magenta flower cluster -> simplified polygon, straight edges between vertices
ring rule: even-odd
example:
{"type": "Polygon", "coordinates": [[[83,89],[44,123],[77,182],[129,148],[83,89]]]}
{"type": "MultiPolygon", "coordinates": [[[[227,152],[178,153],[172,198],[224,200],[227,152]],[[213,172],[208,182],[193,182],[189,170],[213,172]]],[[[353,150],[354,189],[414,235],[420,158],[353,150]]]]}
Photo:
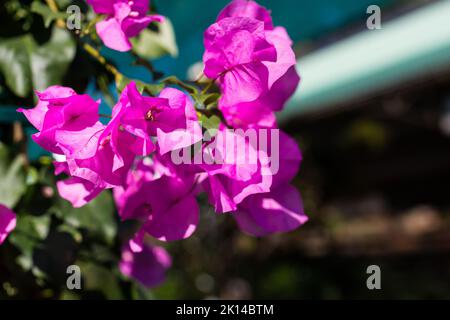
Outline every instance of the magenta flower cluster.
{"type": "MultiPolygon", "coordinates": [[[[294,230],[307,221],[300,194],[291,183],[298,171],[301,160],[301,153],[295,141],[285,133],[279,132],[277,144],[278,167],[275,171],[269,162],[274,153],[273,141],[266,148],[250,143],[240,132],[229,129],[263,129],[278,130],[274,112],[280,111],[299,83],[291,40],[283,27],[273,27],[270,12],[253,1],[235,0],[220,13],[216,21],[204,32],[204,74],[217,83],[221,92],[218,107],[225,120],[211,139],[203,141],[202,127],[191,96],[175,88],[165,87],[157,97],[144,96],[132,82],[123,90],[107,125],[101,122],[98,114],[99,102],[86,95],[81,95],[66,87],[54,86],[38,94],[38,103],[34,109],[19,109],[38,131],[33,137],[34,141],[48,151],[63,156],[64,161],[54,162],[56,175],[63,174],[69,177],[56,183],[59,194],[75,207],[82,207],[105,189],[112,189],[121,220],[133,219],[141,222],[140,228],[123,250],[120,268],[125,275],[135,278],[147,286],[158,285],[171,263],[169,255],[161,247],[149,247],[144,240],[147,235],[164,242],[185,239],[193,234],[199,222],[198,194],[204,192],[217,213],[228,213],[235,218],[240,229],[247,234],[258,236],[294,230]],[[171,154],[201,144],[205,158],[211,155],[229,160],[229,154],[238,155],[233,161],[190,163],[174,163],[171,154]],[[246,146],[247,157],[258,159],[253,163],[239,162],[241,150],[229,149],[217,142],[230,137],[246,146]]],[[[146,15],[149,2],[144,0],[124,1],[88,0],[96,12],[107,15],[106,20],[97,24],[97,31],[107,47],[122,51],[130,49],[129,39],[158,17],[146,15]]],[[[10,213],[0,208],[0,242],[15,222],[10,213]]]]}
{"type": "Polygon", "coordinates": [[[204,44],[206,49],[203,58],[205,65],[204,74],[212,79],[218,79],[223,94],[220,100],[219,107],[230,124],[239,127],[276,127],[274,112],[282,109],[285,103],[295,90],[300,80],[295,68],[296,59],[292,47],[292,41],[283,27],[274,27],[269,11],[252,1],[242,0],[235,0],[220,13],[217,21],[206,30],[204,44]]]}
{"type": "Polygon", "coordinates": [[[122,52],[131,50],[132,46],[129,39],[136,36],[152,22],[162,22],[164,18],[158,15],[146,15],[149,8],[149,0],[86,0],[97,14],[102,14],[106,15],[106,19],[96,24],[96,30],[100,38],[107,47],[122,52]]]}

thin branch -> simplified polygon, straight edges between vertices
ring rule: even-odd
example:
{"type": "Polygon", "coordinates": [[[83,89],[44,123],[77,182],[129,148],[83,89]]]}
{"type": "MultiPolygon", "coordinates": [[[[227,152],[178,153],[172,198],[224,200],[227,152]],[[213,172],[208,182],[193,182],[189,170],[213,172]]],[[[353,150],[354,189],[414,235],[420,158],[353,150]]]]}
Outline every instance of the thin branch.
{"type": "Polygon", "coordinates": [[[113,75],[116,79],[117,81],[117,78],[122,76],[122,75],[114,66],[107,62],[105,58],[100,54],[100,52],[91,45],[87,43],[83,43],[83,47],[85,51],[89,54],[101,64],[105,67],[105,69],[113,75]]]}
{"type": "MultiPolygon", "coordinates": [[[[56,0],[46,0],[46,2],[49,7],[54,13],[58,13],[59,12],[58,7],[55,1],[56,0]]],[[[60,18],[56,20],[56,23],[59,28],[64,28],[66,27],[66,23],[61,19],[60,18]]]]}
{"type": "Polygon", "coordinates": [[[213,80],[210,80],[202,91],[201,93],[204,94],[206,94],[215,82],[215,79],[211,79],[213,80]]]}

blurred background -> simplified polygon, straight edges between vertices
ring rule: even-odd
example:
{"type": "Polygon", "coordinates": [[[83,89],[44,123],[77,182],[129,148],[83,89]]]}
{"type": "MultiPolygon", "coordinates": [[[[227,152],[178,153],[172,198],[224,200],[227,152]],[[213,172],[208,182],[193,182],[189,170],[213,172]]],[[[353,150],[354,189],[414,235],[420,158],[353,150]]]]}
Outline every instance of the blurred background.
{"type": "MultiPolygon", "coordinates": [[[[10,153],[26,152],[30,162],[38,163],[32,174],[23,174],[9,181],[10,186],[20,179],[24,183],[21,199],[16,201],[20,211],[34,215],[20,230],[32,230],[40,241],[37,245],[19,233],[10,236],[12,244],[0,248],[0,298],[149,298],[172,299],[196,298],[267,299],[343,299],[392,298],[409,299],[450,298],[450,1],[402,0],[321,0],[260,0],[259,3],[271,9],[275,25],[284,25],[295,43],[301,82],[299,89],[279,117],[280,127],[296,138],[302,150],[304,159],[295,183],[301,191],[309,222],[294,232],[259,239],[243,235],[229,216],[215,214],[208,206],[204,206],[199,230],[188,240],[166,245],[174,260],[166,283],[154,290],[146,290],[121,278],[113,266],[124,227],[119,225],[109,195],[104,195],[80,214],[56,199],[48,156],[30,141],[25,147],[16,143],[22,134],[29,136],[33,131],[14,110],[19,106],[33,106],[32,97],[19,97],[6,86],[7,77],[0,78],[0,140],[7,145],[10,153]],[[83,280],[85,291],[76,293],[64,291],[65,265],[75,261],[87,270],[83,280]],[[368,290],[366,285],[368,265],[378,265],[381,269],[381,290],[368,290]],[[381,29],[369,30],[366,23],[370,15],[366,11],[371,4],[381,7],[381,29]]],[[[155,69],[184,78],[196,76],[203,51],[203,32],[228,2],[223,0],[154,0],[151,5],[172,21],[177,48],[154,62],[155,69]]],[[[78,74],[63,82],[91,94],[106,97],[100,82],[95,84],[82,73],[100,68],[78,52],[66,68],[78,74]]],[[[144,68],[131,66],[132,57],[105,50],[105,54],[128,76],[146,80],[149,76],[144,68]]],[[[13,165],[5,162],[0,180],[7,176],[13,165]]]]}

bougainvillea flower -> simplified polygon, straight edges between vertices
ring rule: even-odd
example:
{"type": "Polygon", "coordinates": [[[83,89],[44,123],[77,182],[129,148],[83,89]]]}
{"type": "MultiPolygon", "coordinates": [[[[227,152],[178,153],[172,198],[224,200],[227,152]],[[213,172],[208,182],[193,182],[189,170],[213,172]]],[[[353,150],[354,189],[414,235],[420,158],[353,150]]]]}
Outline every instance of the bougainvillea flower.
{"type": "Polygon", "coordinates": [[[295,54],[291,47],[293,43],[284,27],[277,27],[272,30],[266,32],[266,36],[269,42],[275,46],[277,53],[277,60],[273,62],[269,61],[263,62],[268,69],[269,76],[268,81],[269,92],[265,96],[261,97],[262,101],[261,103],[271,107],[271,109],[275,111],[280,111],[290,96],[295,92],[300,80],[295,68],[296,62],[295,54]]]}
{"type": "MultiPolygon", "coordinates": [[[[91,182],[87,180],[77,177],[71,177],[57,182],[57,189],[60,196],[64,199],[70,202],[74,208],[78,208],[83,206],[92,200],[102,192],[104,188],[96,186],[91,182]]],[[[55,176],[59,175],[63,173],[70,175],[70,173],[67,162],[58,162],[54,161],[55,172],[55,176]]]]}
{"type": "MultiPolygon", "coordinates": [[[[113,109],[111,121],[106,125],[98,122],[77,132],[61,131],[56,132],[56,140],[66,156],[70,175],[91,182],[94,186],[83,184],[88,190],[97,192],[99,188],[107,188],[122,185],[125,181],[127,173],[133,163],[135,156],[144,156],[150,154],[155,148],[149,134],[149,124],[153,118],[153,112],[163,107],[169,109],[167,99],[147,97],[142,96],[138,91],[134,83],[130,83],[123,91],[118,103],[113,109]]],[[[69,181],[75,184],[79,181],[69,181]]],[[[61,187],[68,187],[62,184],[61,187]]]]}
{"type": "Polygon", "coordinates": [[[153,21],[161,22],[164,18],[158,15],[146,15],[149,8],[149,0],[88,0],[87,2],[91,5],[96,13],[107,15],[106,19],[96,24],[96,29],[99,36],[107,47],[119,51],[129,51],[132,47],[129,38],[135,37],[153,21]]]}
{"type": "MultiPolygon", "coordinates": [[[[142,96],[137,89],[135,83],[131,82],[122,92],[119,101],[114,107],[112,113],[112,119],[103,133],[101,139],[105,139],[109,137],[113,149],[117,150],[119,142],[126,136],[130,136],[134,137],[131,147],[135,154],[140,156],[144,156],[148,155],[156,149],[148,133],[148,124],[150,120],[147,114],[151,114],[151,110],[160,108],[168,103],[163,99],[142,96]]],[[[118,157],[121,161],[123,159],[118,153],[118,157]]]]}
{"type": "Polygon", "coordinates": [[[302,200],[298,191],[292,186],[288,184],[275,188],[269,193],[259,194],[248,197],[241,205],[238,211],[233,214],[241,230],[249,234],[256,236],[263,236],[274,233],[292,231],[305,223],[308,219],[304,213],[302,200]]]}
{"type": "Polygon", "coordinates": [[[15,213],[5,206],[1,204],[0,205],[0,245],[4,242],[8,235],[15,229],[16,225],[16,217],[15,213]]]}
{"type": "Polygon", "coordinates": [[[237,211],[232,213],[235,219],[236,219],[241,230],[249,234],[257,236],[262,236],[274,233],[292,231],[305,223],[308,219],[304,212],[302,199],[300,194],[294,187],[289,184],[298,172],[301,160],[301,153],[294,139],[280,131],[279,148],[279,170],[274,174],[272,187],[270,192],[259,194],[255,194],[248,197],[240,204],[237,211]]]}
{"type": "Polygon", "coordinates": [[[264,128],[269,129],[278,127],[275,114],[268,104],[262,103],[262,99],[257,99],[256,101],[239,103],[229,106],[224,105],[219,102],[219,108],[222,113],[227,124],[235,128],[249,129],[247,128],[255,129],[264,128]]]}
{"type": "Polygon", "coordinates": [[[100,194],[105,188],[98,187],[86,180],[76,177],[72,177],[67,179],[63,180],[57,182],[57,188],[60,196],[70,202],[74,208],[78,208],[84,206],[100,194]]]}
{"type": "Polygon", "coordinates": [[[118,103],[113,109],[111,121],[105,125],[98,121],[98,103],[86,95],[78,95],[71,89],[60,87],[51,87],[39,96],[39,103],[35,109],[25,110],[20,109],[40,131],[34,137],[39,144],[49,151],[64,155],[67,168],[66,173],[72,178],[58,183],[58,189],[63,197],[77,207],[83,205],[97,195],[103,189],[123,185],[136,156],[147,156],[156,149],[151,137],[157,137],[159,151],[162,155],[172,150],[189,146],[202,138],[202,133],[192,101],[186,94],[179,90],[170,88],[163,90],[158,98],[140,95],[133,81],[123,91],[118,103]]]}
{"type": "Polygon", "coordinates": [[[51,86],[42,93],[36,92],[39,100],[36,107],[32,109],[18,109],[17,111],[23,113],[39,132],[32,136],[33,140],[45,149],[54,153],[62,154],[62,151],[57,144],[55,140],[55,134],[57,130],[72,131],[77,131],[83,129],[92,125],[98,121],[98,110],[99,102],[95,101],[87,95],[79,95],[69,88],[57,86],[51,86]]]}
{"type": "Polygon", "coordinates": [[[72,96],[76,94],[74,90],[70,88],[59,86],[51,86],[43,92],[36,92],[39,100],[35,108],[31,109],[26,109],[20,108],[16,111],[22,112],[36,129],[40,131],[42,130],[45,115],[49,108],[48,107],[50,103],[49,100],[53,99],[64,98],[72,96]]]}
{"type": "Polygon", "coordinates": [[[263,63],[265,61],[276,61],[277,55],[275,47],[266,40],[264,28],[264,23],[255,19],[240,17],[233,17],[220,20],[209,27],[206,31],[204,37],[205,52],[203,58],[205,66],[204,72],[207,77],[218,80],[223,94],[221,100],[224,105],[232,105],[242,102],[254,101],[268,90],[268,78],[269,76],[267,68],[263,63]]]}
{"type": "Polygon", "coordinates": [[[159,95],[160,98],[167,99],[169,108],[163,110],[154,116],[154,120],[151,122],[152,136],[156,130],[156,135],[160,154],[163,155],[170,151],[187,147],[199,141],[203,138],[201,125],[199,124],[197,114],[191,98],[181,91],[173,88],[165,88],[159,95]]]}
{"type": "MultiPolygon", "coordinates": [[[[79,95],[69,88],[57,86],[52,86],[41,93],[37,93],[39,100],[37,106],[32,109],[19,109],[36,128],[40,131],[33,135],[33,139],[45,149],[51,152],[64,155],[66,161],[57,168],[58,173],[65,173],[72,177],[67,180],[58,182],[58,189],[62,197],[68,200],[76,207],[82,206],[100,193],[103,189],[122,184],[129,168],[115,158],[115,153],[107,139],[101,139],[106,126],[99,122],[98,108],[100,104],[87,95],[79,95]]],[[[123,149],[129,146],[129,139],[125,137],[118,148],[127,157],[127,162],[130,166],[135,156],[123,149]]]]}
{"type": "Polygon", "coordinates": [[[257,146],[252,145],[244,136],[236,132],[227,129],[221,125],[213,141],[203,149],[203,158],[204,162],[198,166],[206,173],[207,179],[202,183],[208,195],[210,202],[214,205],[216,212],[222,213],[236,210],[238,205],[247,197],[253,194],[269,192],[272,182],[272,174],[270,170],[267,154],[263,150],[259,150],[257,146]]]}
{"type": "Polygon", "coordinates": [[[271,146],[272,141],[270,139],[268,142],[268,152],[272,157],[276,156],[270,153],[274,152],[274,150],[279,153],[278,157],[279,161],[278,166],[275,170],[272,170],[274,174],[273,179],[273,186],[279,186],[290,182],[297,174],[299,170],[301,161],[302,159],[302,155],[297,143],[294,139],[287,134],[280,130],[279,132],[278,149],[271,146]]]}
{"type": "Polygon", "coordinates": [[[133,252],[128,245],[125,245],[122,250],[122,255],[121,260],[119,263],[119,270],[126,276],[134,279],[146,287],[154,287],[164,282],[166,276],[166,272],[170,267],[172,263],[171,258],[167,251],[163,248],[158,246],[152,246],[144,245],[141,252],[133,252]]]}
{"type": "Polygon", "coordinates": [[[219,13],[217,20],[221,20],[228,17],[244,17],[253,18],[264,22],[265,29],[269,30],[273,29],[273,24],[271,16],[270,11],[251,0],[234,0],[219,13]]]}
{"type": "Polygon", "coordinates": [[[90,181],[96,187],[107,188],[113,186],[121,185],[125,181],[126,175],[133,162],[135,156],[130,148],[135,139],[129,134],[123,134],[121,138],[116,145],[112,145],[111,135],[104,135],[105,130],[109,128],[99,122],[93,126],[77,132],[57,131],[55,136],[58,143],[63,150],[65,155],[69,170],[71,176],[90,181]]]}
{"type": "Polygon", "coordinates": [[[277,54],[277,60],[273,61],[263,62],[269,69],[269,88],[289,70],[295,63],[295,55],[292,49],[292,42],[285,28],[281,27],[274,27],[270,15],[270,11],[256,3],[255,1],[239,0],[235,0],[222,10],[218,17],[217,21],[227,18],[232,18],[245,17],[255,19],[264,23],[265,35],[266,38],[269,43],[275,46],[277,54]]]}
{"type": "MultiPolygon", "coordinates": [[[[202,133],[201,128],[198,122],[198,118],[191,99],[186,94],[179,90],[172,88],[167,88],[161,91],[159,97],[148,97],[140,94],[134,82],[132,82],[123,90],[119,103],[113,108],[113,118],[109,125],[109,127],[120,133],[122,131],[128,132],[137,138],[132,146],[135,151],[136,155],[146,156],[156,149],[150,137],[157,137],[159,152],[164,154],[175,149],[180,149],[191,145],[202,139],[202,133]],[[123,129],[119,132],[117,128],[123,129]]],[[[115,144],[116,139],[113,135],[111,139],[115,144]]]]}
{"type": "Polygon", "coordinates": [[[142,223],[141,233],[137,235],[136,244],[140,243],[144,231],[155,238],[164,241],[171,241],[183,239],[188,237],[195,231],[199,218],[199,208],[195,198],[195,190],[196,182],[194,176],[183,172],[175,172],[168,169],[163,164],[159,164],[155,161],[151,164],[139,163],[135,170],[130,171],[126,186],[122,188],[118,187],[114,189],[114,198],[119,211],[119,214],[123,220],[132,219],[140,220],[142,223]]]}
{"type": "Polygon", "coordinates": [[[230,103],[225,94],[228,84],[222,82],[221,86],[225,96],[219,102],[219,108],[224,114],[225,118],[229,124],[235,127],[260,127],[271,128],[276,126],[275,117],[273,111],[280,111],[296,89],[300,80],[295,68],[296,62],[294,51],[292,49],[292,41],[286,31],[283,27],[273,27],[270,12],[253,1],[235,0],[229,5],[219,14],[218,21],[235,18],[240,18],[244,17],[257,20],[264,23],[264,36],[268,43],[275,47],[276,53],[276,61],[267,60],[262,62],[266,69],[267,75],[267,82],[263,85],[268,90],[263,90],[257,99],[241,99],[233,101],[235,103],[230,103]]]}

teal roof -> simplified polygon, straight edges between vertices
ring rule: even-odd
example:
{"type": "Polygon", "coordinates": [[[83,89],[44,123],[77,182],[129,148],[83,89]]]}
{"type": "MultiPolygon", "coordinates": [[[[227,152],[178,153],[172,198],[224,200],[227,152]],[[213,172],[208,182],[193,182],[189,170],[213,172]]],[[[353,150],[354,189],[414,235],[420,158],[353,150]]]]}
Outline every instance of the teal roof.
{"type": "Polygon", "coordinates": [[[409,81],[418,79],[430,73],[450,69],[450,1],[440,1],[423,7],[389,22],[384,23],[381,30],[366,30],[348,38],[299,59],[297,68],[302,76],[302,82],[293,98],[279,118],[284,121],[294,116],[310,112],[319,112],[334,106],[341,105],[347,101],[373,93],[409,81]]]}

